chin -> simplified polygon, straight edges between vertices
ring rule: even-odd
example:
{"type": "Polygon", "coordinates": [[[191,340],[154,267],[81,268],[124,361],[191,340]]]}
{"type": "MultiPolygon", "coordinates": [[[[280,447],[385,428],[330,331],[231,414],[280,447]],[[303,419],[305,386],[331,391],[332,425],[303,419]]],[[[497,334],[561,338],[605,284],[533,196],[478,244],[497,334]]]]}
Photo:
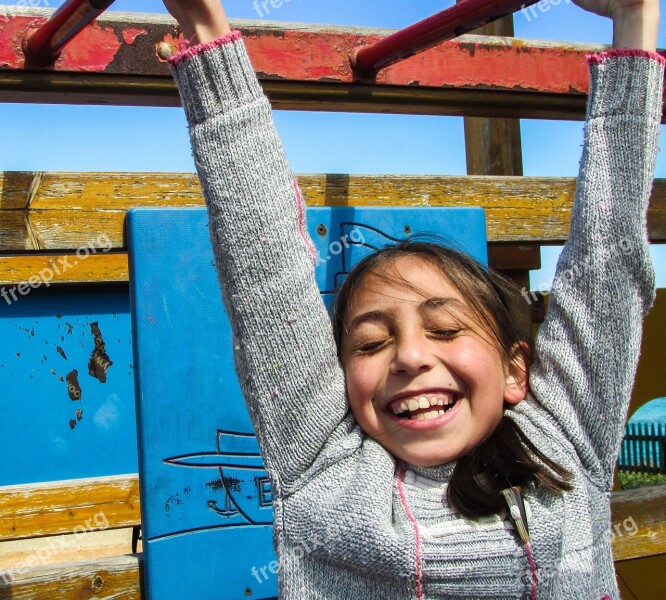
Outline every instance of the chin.
{"type": "Polygon", "coordinates": [[[404,456],[397,456],[402,460],[412,465],[425,468],[441,466],[457,460],[458,456],[438,455],[418,453],[408,453],[404,456]]]}

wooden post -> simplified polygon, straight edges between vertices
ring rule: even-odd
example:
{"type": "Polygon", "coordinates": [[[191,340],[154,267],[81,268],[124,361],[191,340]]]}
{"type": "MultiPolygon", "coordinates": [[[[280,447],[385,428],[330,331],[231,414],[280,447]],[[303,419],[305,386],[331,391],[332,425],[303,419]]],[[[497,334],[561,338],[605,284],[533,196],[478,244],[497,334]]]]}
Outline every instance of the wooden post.
{"type": "MultiPolygon", "coordinates": [[[[468,175],[499,175],[522,176],[523,172],[520,121],[514,118],[465,117],[464,122],[467,169],[468,175]]],[[[513,268],[502,271],[520,287],[529,290],[529,268],[540,268],[540,254],[518,245],[511,245],[503,248],[503,254],[513,256],[513,268]]],[[[514,37],[513,17],[509,15],[472,32],[479,35],[490,35],[508,37],[514,37]]],[[[532,310],[529,304],[525,303],[524,320],[522,324],[526,331],[530,331],[532,320],[532,310]]],[[[494,263],[492,254],[489,261],[492,267],[499,267],[494,263]]]]}

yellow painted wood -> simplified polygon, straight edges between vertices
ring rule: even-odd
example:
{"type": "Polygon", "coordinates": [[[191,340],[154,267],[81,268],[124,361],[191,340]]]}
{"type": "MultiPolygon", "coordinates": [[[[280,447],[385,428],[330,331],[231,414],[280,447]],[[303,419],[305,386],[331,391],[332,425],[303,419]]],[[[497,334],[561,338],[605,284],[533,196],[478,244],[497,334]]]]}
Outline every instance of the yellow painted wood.
{"type": "MultiPolygon", "coordinates": [[[[103,235],[116,249],[124,248],[123,230],[125,211],[132,206],[200,206],[203,202],[197,178],[193,174],[45,173],[26,174],[5,173],[0,182],[3,201],[0,205],[0,252],[19,252],[27,250],[75,250],[82,246],[95,244],[103,235]],[[30,198],[28,209],[15,208],[26,198],[30,198]]],[[[313,206],[480,206],[486,209],[489,242],[505,242],[562,243],[568,235],[575,180],[570,178],[500,177],[473,176],[469,177],[305,175],[299,179],[307,204],[313,206]]],[[[649,216],[649,234],[652,241],[666,242],[666,184],[664,180],[656,180],[649,216]]]]}
{"type": "Polygon", "coordinates": [[[613,549],[614,561],[620,561],[666,553],[666,485],[660,485],[616,492],[612,496],[612,519],[613,549]]]}
{"type": "Polygon", "coordinates": [[[139,484],[137,475],[120,476],[1,487],[0,492],[0,540],[18,539],[82,531],[76,527],[86,527],[86,523],[93,524],[95,529],[131,527],[140,524],[139,484]]]}
{"type": "Polygon", "coordinates": [[[32,283],[32,287],[40,287],[47,284],[51,285],[67,283],[104,283],[127,282],[129,278],[128,253],[101,253],[86,256],[81,252],[80,255],[53,255],[37,254],[0,257],[0,286],[17,286],[22,283],[32,283]]]}
{"type": "Polygon", "coordinates": [[[8,585],[0,578],[0,600],[81,600],[85,599],[106,600],[141,600],[141,592],[140,575],[141,555],[126,555],[87,561],[35,567],[23,573],[10,573],[11,581],[8,585]]]}

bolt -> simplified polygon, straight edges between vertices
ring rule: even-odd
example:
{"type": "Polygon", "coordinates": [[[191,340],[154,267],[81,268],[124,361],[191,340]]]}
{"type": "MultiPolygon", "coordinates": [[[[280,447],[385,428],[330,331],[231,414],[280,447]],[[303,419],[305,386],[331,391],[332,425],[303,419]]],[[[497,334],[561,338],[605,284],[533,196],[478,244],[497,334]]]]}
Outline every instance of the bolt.
{"type": "Polygon", "coordinates": [[[160,59],[165,61],[173,55],[173,47],[169,43],[165,42],[160,42],[157,46],[157,55],[160,59]]]}
{"type": "Polygon", "coordinates": [[[406,235],[410,235],[412,230],[410,229],[412,228],[408,225],[407,224],[404,228],[404,232],[406,235]]]}
{"type": "Polygon", "coordinates": [[[317,232],[320,237],[322,237],[326,236],[327,232],[327,229],[325,225],[321,224],[317,227],[317,232]]]}

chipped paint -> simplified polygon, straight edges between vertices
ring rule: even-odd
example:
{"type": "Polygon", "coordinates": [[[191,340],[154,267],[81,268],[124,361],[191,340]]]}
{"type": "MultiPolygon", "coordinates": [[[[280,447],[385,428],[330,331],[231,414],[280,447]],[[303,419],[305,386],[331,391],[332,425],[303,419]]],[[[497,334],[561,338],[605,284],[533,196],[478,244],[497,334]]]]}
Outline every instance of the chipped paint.
{"type": "Polygon", "coordinates": [[[107,378],[107,371],[113,364],[105,350],[105,344],[97,322],[91,324],[91,329],[94,339],[95,348],[92,352],[88,365],[89,374],[100,381],[100,383],[105,383],[107,378]]]}
{"type": "Polygon", "coordinates": [[[149,30],[142,28],[129,28],[122,31],[122,35],[123,39],[126,44],[133,44],[136,38],[140,35],[147,35],[149,30]]]}
{"type": "MultiPolygon", "coordinates": [[[[585,54],[591,50],[581,45],[545,42],[541,45],[518,39],[493,38],[493,43],[475,41],[474,35],[444,43],[381,71],[375,80],[360,80],[352,72],[349,57],[354,48],[378,41],[382,37],[353,30],[349,32],[339,31],[247,27],[242,30],[254,68],[268,80],[340,84],[358,81],[366,84],[407,86],[416,82],[419,87],[458,87],[514,91],[531,90],[545,93],[568,94],[573,90],[578,94],[587,94],[588,78],[585,54]]],[[[122,23],[107,15],[86,29],[66,46],[56,64],[46,70],[60,71],[111,72],[148,76],[167,76],[164,54],[157,56],[158,48],[166,43],[175,53],[183,48],[184,38],[169,25],[156,23],[140,28],[122,23]],[[155,53],[146,55],[144,46],[135,43],[138,36],[146,36],[154,45],[155,53]],[[124,50],[122,65],[113,63],[121,46],[124,50]]],[[[0,16],[0,68],[22,69],[25,61],[19,43],[26,30],[42,23],[43,17],[16,16],[0,16]]]]}
{"type": "Polygon", "coordinates": [[[95,72],[100,71],[105,71],[113,61],[122,43],[120,39],[113,29],[109,27],[101,28],[98,23],[93,23],[80,32],[63,50],[56,62],[58,69],[95,72]]]}
{"type": "Polygon", "coordinates": [[[188,44],[187,41],[181,32],[179,35],[175,36],[171,34],[166,34],[163,39],[155,45],[155,53],[158,60],[164,63],[168,60],[168,58],[187,48],[188,44]]]}
{"type": "Polygon", "coordinates": [[[73,370],[66,376],[67,388],[69,397],[72,401],[76,401],[81,400],[82,396],[82,391],[78,379],[78,370],[73,370]]]}

